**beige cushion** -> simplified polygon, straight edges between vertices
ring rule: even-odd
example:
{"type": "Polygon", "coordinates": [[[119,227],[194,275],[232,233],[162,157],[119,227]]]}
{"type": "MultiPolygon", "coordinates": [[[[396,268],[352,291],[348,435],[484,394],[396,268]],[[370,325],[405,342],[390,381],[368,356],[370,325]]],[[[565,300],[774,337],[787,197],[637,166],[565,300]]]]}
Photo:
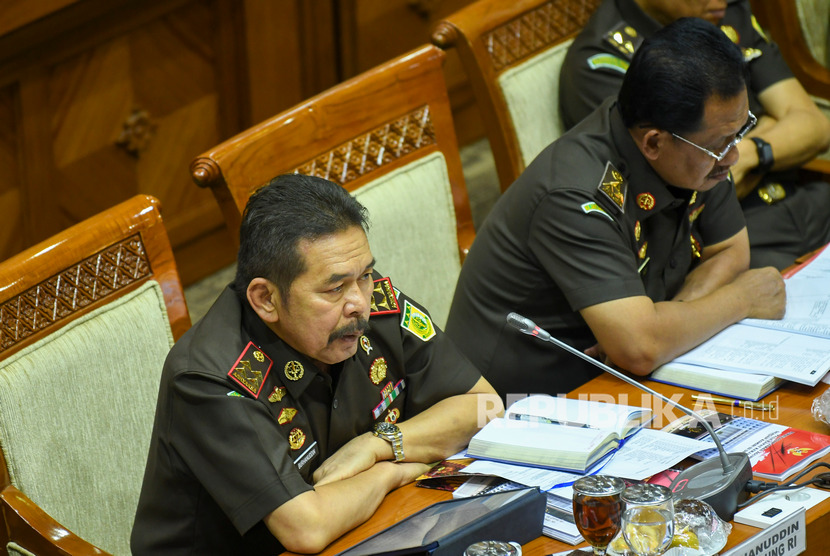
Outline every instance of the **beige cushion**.
{"type": "Polygon", "coordinates": [[[455,213],[445,159],[440,152],[435,152],[374,180],[354,192],[355,197],[368,208],[370,219],[369,240],[378,271],[390,277],[393,285],[426,307],[436,323],[441,327],[445,325],[460,268],[455,213]]]}
{"type": "Polygon", "coordinates": [[[547,146],[561,135],[564,131],[558,107],[559,87],[559,76],[564,57],[573,40],[567,40],[544,51],[530,58],[521,64],[509,69],[499,76],[498,82],[504,96],[518,141],[522,158],[526,166],[547,146]]]}
{"type": "Polygon", "coordinates": [[[830,54],[828,50],[830,43],[830,2],[826,0],[796,0],[797,13],[805,40],[815,59],[826,67],[830,67],[830,54]]]}
{"type": "Polygon", "coordinates": [[[162,366],[173,340],[161,290],[156,282],[150,281],[128,294],[65,326],[56,332],[0,363],[0,442],[7,459],[12,483],[55,519],[80,537],[114,554],[129,554],[129,539],[146,461],[162,366]]]}
{"type": "Polygon", "coordinates": [[[7,549],[8,553],[12,556],[36,556],[35,554],[27,550],[14,542],[9,542],[7,545],[7,549]]]}

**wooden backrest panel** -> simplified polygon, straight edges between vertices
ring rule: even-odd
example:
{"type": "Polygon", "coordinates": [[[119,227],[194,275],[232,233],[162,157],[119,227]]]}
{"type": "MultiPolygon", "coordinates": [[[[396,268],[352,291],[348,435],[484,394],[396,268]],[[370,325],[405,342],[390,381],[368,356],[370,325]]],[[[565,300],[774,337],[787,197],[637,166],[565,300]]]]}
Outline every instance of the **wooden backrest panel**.
{"type": "Polygon", "coordinates": [[[434,46],[428,45],[391,61],[345,82],[230,139],[198,157],[191,163],[191,174],[197,185],[211,188],[224,213],[229,230],[237,241],[241,214],[251,193],[279,174],[296,172],[324,177],[354,191],[366,183],[421,157],[437,151],[444,153],[452,190],[457,222],[460,249],[466,250],[472,240],[472,221],[442,68],[444,53],[434,46]]]}
{"type": "MultiPolygon", "coordinates": [[[[536,55],[573,38],[585,24],[601,0],[519,0],[508,2],[497,0],[479,0],[446,18],[437,25],[431,41],[442,48],[456,47],[474,90],[494,156],[502,190],[506,189],[524,169],[525,165],[517,137],[517,131],[510,115],[505,97],[498,83],[499,76],[536,55]]],[[[557,104],[558,100],[552,90],[550,96],[537,99],[539,103],[557,104]]]]}
{"type": "Polygon", "coordinates": [[[138,195],[74,226],[0,264],[0,359],[5,358],[78,317],[128,292],[148,280],[156,280],[161,285],[174,338],[178,339],[190,326],[190,320],[169,241],[162,221],[159,201],[149,195],[138,195]]]}

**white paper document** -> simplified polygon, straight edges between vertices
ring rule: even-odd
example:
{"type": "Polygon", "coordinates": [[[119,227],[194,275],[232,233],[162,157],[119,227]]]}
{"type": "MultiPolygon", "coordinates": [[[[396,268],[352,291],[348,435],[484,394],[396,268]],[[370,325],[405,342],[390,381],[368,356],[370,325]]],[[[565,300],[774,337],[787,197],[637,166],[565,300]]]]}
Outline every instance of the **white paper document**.
{"type": "Polygon", "coordinates": [[[584,475],[533,467],[483,460],[476,460],[460,471],[463,473],[493,475],[530,487],[536,486],[542,490],[546,491],[558,485],[569,484],[584,475]]]}
{"type": "Polygon", "coordinates": [[[766,374],[811,386],[817,384],[830,368],[830,339],[811,336],[738,324],[727,328],[696,348],[675,359],[675,362],[746,373],[755,373],[766,374]]]}
{"type": "Polygon", "coordinates": [[[689,456],[710,446],[705,442],[653,429],[644,429],[639,431],[634,435],[614,454],[609,462],[602,468],[601,473],[605,475],[610,475],[635,480],[642,480],[667,469],[689,456]]]}

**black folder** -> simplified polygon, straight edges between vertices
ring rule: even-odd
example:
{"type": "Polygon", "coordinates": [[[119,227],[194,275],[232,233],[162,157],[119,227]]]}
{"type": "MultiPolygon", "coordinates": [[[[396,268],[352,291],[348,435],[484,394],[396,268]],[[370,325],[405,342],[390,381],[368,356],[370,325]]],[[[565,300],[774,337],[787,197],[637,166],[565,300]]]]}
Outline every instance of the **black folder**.
{"type": "Polygon", "coordinates": [[[457,556],[462,555],[467,547],[476,542],[490,540],[527,543],[541,535],[546,504],[546,497],[537,487],[476,496],[471,498],[448,500],[434,504],[368,538],[336,556],[457,556]]]}

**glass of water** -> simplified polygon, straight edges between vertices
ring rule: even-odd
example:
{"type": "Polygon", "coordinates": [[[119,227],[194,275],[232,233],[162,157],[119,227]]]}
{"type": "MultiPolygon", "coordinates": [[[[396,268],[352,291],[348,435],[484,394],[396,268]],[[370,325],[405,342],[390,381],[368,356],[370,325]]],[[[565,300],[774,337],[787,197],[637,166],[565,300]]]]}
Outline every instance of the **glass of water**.
{"type": "Polygon", "coordinates": [[[664,486],[647,484],[639,484],[627,487],[623,492],[622,497],[625,507],[622,519],[622,530],[623,536],[630,549],[639,556],[657,556],[663,554],[668,548],[671,543],[674,532],[674,516],[672,496],[670,490],[664,486]]]}

